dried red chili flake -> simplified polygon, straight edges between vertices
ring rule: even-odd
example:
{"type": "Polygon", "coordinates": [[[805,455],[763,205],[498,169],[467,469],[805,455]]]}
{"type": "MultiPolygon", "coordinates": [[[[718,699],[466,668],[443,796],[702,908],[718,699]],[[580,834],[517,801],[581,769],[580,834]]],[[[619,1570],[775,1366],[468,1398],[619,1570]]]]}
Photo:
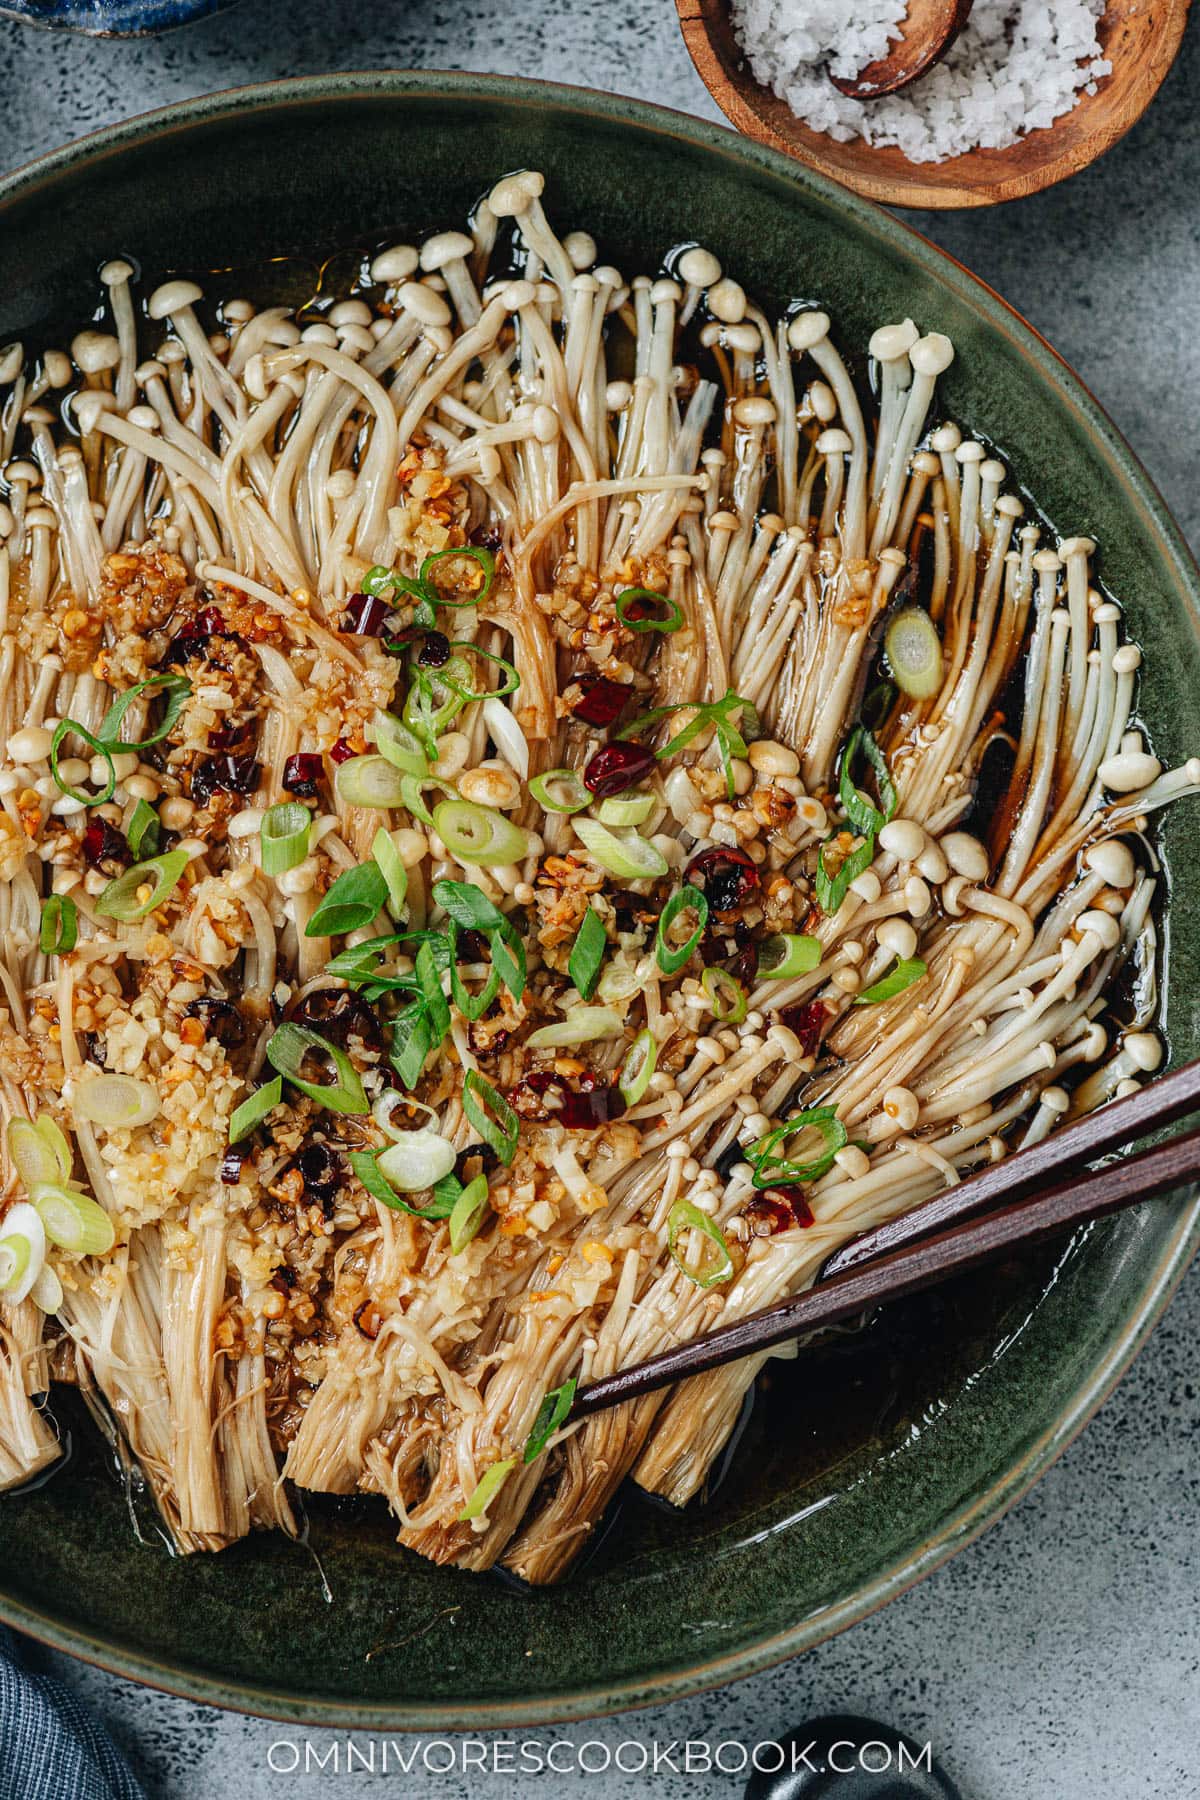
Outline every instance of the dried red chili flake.
{"type": "Polygon", "coordinates": [[[219,997],[200,997],[189,1002],[184,1009],[184,1017],[198,1017],[204,1024],[207,1035],[227,1048],[236,1047],[243,1043],[246,1035],[246,1025],[238,1006],[232,1001],[219,997]]]}
{"type": "Polygon", "coordinates": [[[444,633],[434,630],[426,633],[417,657],[418,663],[423,667],[442,667],[450,658],[450,640],[444,633]]]}
{"type": "Polygon", "coordinates": [[[165,661],[186,661],[192,657],[204,655],[211,639],[217,636],[239,644],[244,640],[228,629],[224,616],[216,606],[207,606],[185,622],[177,635],[168,643],[165,661]]]}
{"type": "Polygon", "coordinates": [[[344,1164],[339,1154],[323,1143],[311,1143],[299,1152],[292,1165],[300,1173],[306,1196],[321,1203],[331,1200],[344,1177],[344,1164]]]}
{"type": "Polygon", "coordinates": [[[813,1214],[800,1188],[769,1188],[755,1194],[744,1210],[754,1236],[769,1236],[794,1228],[807,1228],[815,1222],[813,1214]]]}
{"type": "Polygon", "coordinates": [[[589,791],[601,799],[616,795],[635,785],[655,769],[655,758],[653,752],[642,745],[630,742],[614,742],[603,746],[594,753],[582,770],[582,781],[589,791]]]}
{"type": "Polygon", "coordinates": [[[289,792],[300,798],[315,798],[324,773],[322,757],[316,752],[303,752],[294,754],[286,759],[281,784],[289,792]]]}
{"type": "Polygon", "coordinates": [[[360,1304],[353,1314],[354,1323],[362,1335],[373,1342],[378,1336],[383,1324],[383,1315],[377,1303],[372,1298],[360,1304]]]}
{"type": "Polygon", "coordinates": [[[255,727],[251,721],[209,731],[207,740],[209,749],[224,752],[249,751],[253,745],[255,727]]]}
{"type": "Polygon", "coordinates": [[[381,597],[364,593],[358,593],[351,596],[341,626],[342,631],[352,635],[376,637],[383,634],[390,609],[381,597]]]}
{"type": "Polygon", "coordinates": [[[595,1075],[585,1072],[576,1078],[577,1087],[572,1088],[563,1076],[549,1070],[531,1071],[509,1095],[510,1104],[521,1117],[545,1123],[557,1123],[570,1130],[596,1129],[622,1114],[626,1109],[626,1103],[615,1083],[610,1086],[595,1075]]]}
{"type": "Polygon", "coordinates": [[[781,1023],[794,1032],[800,1042],[803,1056],[816,1056],[820,1043],[821,1035],[827,1024],[830,1016],[823,1002],[817,1000],[782,1009],[778,1015],[781,1023]]]}
{"type": "Polygon", "coordinates": [[[239,1145],[226,1148],[220,1167],[220,1181],[226,1185],[236,1185],[240,1179],[243,1166],[247,1153],[245,1147],[239,1145]]]}
{"type": "Polygon", "coordinates": [[[640,928],[655,925],[661,913],[664,904],[652,896],[639,895],[627,890],[618,890],[607,895],[613,909],[618,930],[624,933],[631,933],[640,928]]]}
{"type": "Polygon", "coordinates": [[[106,820],[94,815],[85,828],[82,840],[82,853],[89,867],[96,868],[106,862],[127,866],[132,862],[132,856],[125,836],[106,820]]]}
{"type": "Polygon", "coordinates": [[[619,716],[632,694],[632,688],[595,673],[584,673],[574,677],[574,684],[580,691],[580,698],[571,705],[572,715],[585,723],[599,729],[610,727],[619,716]]]}
{"type": "Polygon", "coordinates": [[[329,754],[332,761],[338,765],[360,754],[345,738],[338,738],[331,747],[329,754]]]}
{"type": "Polygon", "coordinates": [[[253,756],[220,755],[200,762],[191,772],[191,797],[202,805],[207,803],[213,794],[220,791],[245,795],[251,793],[258,785],[262,767],[253,756]]]}
{"type": "Polygon", "coordinates": [[[286,1010],[287,1018],[342,1046],[352,1034],[365,1043],[377,1048],[383,1046],[379,1022],[369,1004],[358,994],[347,989],[325,988],[313,990],[286,1010]]]}
{"type": "Polygon", "coordinates": [[[702,889],[712,911],[718,913],[733,911],[743,907],[760,884],[758,869],[748,854],[740,849],[721,846],[707,849],[694,856],[685,870],[684,881],[702,889]]]}

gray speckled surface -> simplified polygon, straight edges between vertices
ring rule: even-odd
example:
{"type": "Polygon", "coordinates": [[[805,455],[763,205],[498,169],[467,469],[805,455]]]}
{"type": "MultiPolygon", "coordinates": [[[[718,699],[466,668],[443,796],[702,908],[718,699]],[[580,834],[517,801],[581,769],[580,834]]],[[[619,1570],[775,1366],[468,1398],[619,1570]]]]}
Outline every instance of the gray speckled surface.
{"type": "MultiPolygon", "coordinates": [[[[561,1731],[571,1745],[763,1739],[820,1711],[867,1711],[932,1741],[970,1800],[1042,1796],[1162,1800],[1195,1792],[1200,1739],[1196,1708],[1200,1395],[1194,1346],[1200,1337],[1200,1277],[1193,1273],[1129,1378],[1063,1460],[1004,1522],[920,1587],[842,1637],[777,1670],[690,1702],[561,1731]]],[[[478,0],[452,9],[436,0],[369,9],[340,0],[248,0],[238,12],[166,39],[130,45],[65,40],[0,23],[0,165],[11,166],[105,122],[191,94],[265,78],[342,68],[419,65],[513,71],[631,92],[717,119],[683,49],[670,0],[478,0]]],[[[1200,27],[1192,25],[1180,63],[1145,121],[1103,162],[1048,195],[985,213],[919,216],[916,223],[1005,294],[1074,363],[1141,454],[1194,543],[1200,540],[1200,491],[1193,477],[1200,378],[1195,296],[1200,286],[1200,27]]],[[[349,1799],[379,1790],[382,1775],[344,1769],[295,1776],[271,1772],[269,1747],[302,1743],[293,1730],[192,1706],[55,1658],[56,1669],[107,1716],[158,1800],[201,1800],[233,1781],[248,1800],[285,1790],[302,1800],[333,1790],[349,1799]]],[[[620,1774],[543,1776],[540,1788],[623,1800],[648,1786],[665,1800],[740,1792],[740,1776],[620,1774]]],[[[510,1796],[529,1790],[529,1778],[502,1774],[392,1775],[391,1792],[510,1796]]],[[[313,1749],[322,1757],[335,1740],[314,1732],[313,1749]]]]}

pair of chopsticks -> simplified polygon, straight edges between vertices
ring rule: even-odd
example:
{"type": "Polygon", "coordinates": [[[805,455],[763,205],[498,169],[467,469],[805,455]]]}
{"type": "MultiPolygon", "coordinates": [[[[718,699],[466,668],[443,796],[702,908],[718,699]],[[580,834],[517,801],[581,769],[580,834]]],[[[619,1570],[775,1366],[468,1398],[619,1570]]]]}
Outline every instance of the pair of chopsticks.
{"type": "Polygon", "coordinates": [[[1200,1175],[1200,1129],[1098,1169],[1087,1166],[1098,1158],[1123,1150],[1140,1136],[1200,1111],[1200,1061],[1196,1061],[999,1163],[991,1165],[901,1217],[864,1234],[832,1255],[815,1287],[578,1389],[571,1410],[572,1420],[837,1323],[1170,1190],[1200,1175]]]}

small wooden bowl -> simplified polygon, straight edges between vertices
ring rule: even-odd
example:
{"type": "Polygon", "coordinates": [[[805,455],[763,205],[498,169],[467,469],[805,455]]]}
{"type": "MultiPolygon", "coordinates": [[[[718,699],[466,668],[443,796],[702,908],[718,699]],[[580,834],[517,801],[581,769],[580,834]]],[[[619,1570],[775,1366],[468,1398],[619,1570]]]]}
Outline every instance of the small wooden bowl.
{"type": "Polygon", "coordinates": [[[941,163],[912,163],[897,147],[872,147],[860,138],[842,144],[798,119],[785,102],[755,80],[731,27],[729,0],[676,0],[683,36],[699,74],[726,116],[746,135],[798,159],[880,204],[939,209],[979,207],[1030,195],[1077,172],[1104,153],[1135,124],[1157,92],[1178,52],[1191,0],[1110,0],[1097,31],[1106,57],[1114,67],[1092,94],[1082,94],[1075,108],[1050,127],[1030,133],[1007,148],[972,150],[941,163]]]}

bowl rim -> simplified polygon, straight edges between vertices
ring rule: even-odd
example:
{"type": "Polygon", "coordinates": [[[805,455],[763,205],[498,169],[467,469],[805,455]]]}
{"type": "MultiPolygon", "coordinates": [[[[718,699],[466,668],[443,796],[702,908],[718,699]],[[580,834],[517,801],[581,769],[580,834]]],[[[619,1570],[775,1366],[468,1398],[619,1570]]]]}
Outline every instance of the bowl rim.
{"type": "MultiPolygon", "coordinates": [[[[379,1731],[480,1730],[580,1720],[681,1699],[773,1667],[859,1621],[934,1571],[1005,1514],[1064,1451],[1108,1397],[1156,1325],[1200,1245],[1200,1190],[1192,1189],[1183,1203],[1155,1266],[1100,1358],[1071,1401],[1003,1475],[951,1515],[925,1543],[831,1606],[727,1653],[697,1663],[686,1658],[643,1679],[578,1685],[569,1693],[491,1701],[353,1703],[221,1678],[117,1644],[0,1594],[0,1623],[118,1676],[198,1702],[293,1724],[379,1731]]],[[[723,126],[639,99],[524,77],[438,70],[370,69],[282,79],[200,95],[105,126],[0,176],[0,228],[11,208],[79,165],[98,165],[124,150],[206,123],[349,98],[460,97],[557,110],[629,123],[648,135],[670,136],[772,176],[849,213],[863,233],[912,258],[925,273],[942,281],[1040,369],[1109,462],[1127,504],[1141,513],[1146,528],[1157,540],[1198,639],[1200,635],[1200,568],[1150,476],[1106,411],[1063,357],[996,291],[917,229],[800,161],[723,126]]]]}

